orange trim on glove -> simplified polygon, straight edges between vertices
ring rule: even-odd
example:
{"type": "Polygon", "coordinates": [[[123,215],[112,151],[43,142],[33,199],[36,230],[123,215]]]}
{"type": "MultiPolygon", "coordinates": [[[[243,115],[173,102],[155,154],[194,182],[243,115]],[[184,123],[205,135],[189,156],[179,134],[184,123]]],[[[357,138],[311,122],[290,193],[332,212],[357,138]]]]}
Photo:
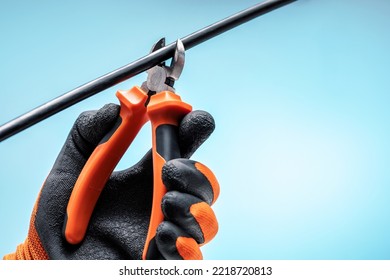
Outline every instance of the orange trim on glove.
{"type": "Polygon", "coordinates": [[[199,248],[199,246],[193,238],[185,237],[179,237],[176,241],[176,246],[177,250],[181,257],[185,260],[202,260],[203,258],[202,254],[199,248]]]}
{"type": "Polygon", "coordinates": [[[213,211],[209,205],[205,202],[201,202],[199,203],[193,204],[190,208],[191,213],[198,223],[203,234],[204,240],[204,242],[200,245],[203,245],[207,243],[213,239],[216,235],[218,231],[218,224],[217,219],[213,211]]]}
{"type": "Polygon", "coordinates": [[[28,235],[24,243],[18,245],[15,253],[8,254],[3,257],[4,260],[45,260],[49,259],[47,254],[43,247],[35,227],[35,219],[38,207],[39,197],[34,206],[30,221],[30,223],[28,235]]]}
{"type": "Polygon", "coordinates": [[[212,188],[213,194],[213,200],[211,203],[212,206],[219,196],[220,193],[220,189],[219,184],[215,176],[211,170],[206,166],[200,163],[201,162],[196,162],[195,165],[196,169],[198,169],[208,180],[212,188]]]}

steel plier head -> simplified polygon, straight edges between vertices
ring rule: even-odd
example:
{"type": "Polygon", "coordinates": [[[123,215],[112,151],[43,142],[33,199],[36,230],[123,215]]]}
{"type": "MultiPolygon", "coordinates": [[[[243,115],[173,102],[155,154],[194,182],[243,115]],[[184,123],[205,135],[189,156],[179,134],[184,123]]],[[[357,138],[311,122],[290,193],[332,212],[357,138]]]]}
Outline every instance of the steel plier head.
{"type": "MultiPolygon", "coordinates": [[[[148,75],[146,81],[142,84],[141,88],[150,95],[160,92],[165,91],[176,92],[173,86],[175,82],[180,76],[184,67],[185,57],[185,49],[182,42],[179,38],[176,42],[176,46],[174,55],[171,61],[170,66],[165,66],[165,61],[151,68],[146,71],[148,75]]],[[[150,53],[157,51],[165,46],[165,38],[161,38],[151,49],[150,53]]]]}

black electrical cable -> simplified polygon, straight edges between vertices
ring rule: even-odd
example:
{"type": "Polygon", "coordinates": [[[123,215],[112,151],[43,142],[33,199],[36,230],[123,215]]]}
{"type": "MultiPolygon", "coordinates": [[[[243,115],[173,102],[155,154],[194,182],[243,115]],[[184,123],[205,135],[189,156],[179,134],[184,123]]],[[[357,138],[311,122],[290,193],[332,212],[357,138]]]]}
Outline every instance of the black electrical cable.
{"type": "MultiPolygon", "coordinates": [[[[76,88],[24,114],[6,123],[0,127],[0,142],[15,134],[73,105],[93,95],[111,87],[136,75],[172,57],[174,53],[175,43],[171,43],[163,48],[156,51],[120,68],[76,88]]],[[[181,39],[186,49],[187,50],[205,41],[248,21],[297,0],[269,0],[242,11],[197,31],[181,39]]]]}

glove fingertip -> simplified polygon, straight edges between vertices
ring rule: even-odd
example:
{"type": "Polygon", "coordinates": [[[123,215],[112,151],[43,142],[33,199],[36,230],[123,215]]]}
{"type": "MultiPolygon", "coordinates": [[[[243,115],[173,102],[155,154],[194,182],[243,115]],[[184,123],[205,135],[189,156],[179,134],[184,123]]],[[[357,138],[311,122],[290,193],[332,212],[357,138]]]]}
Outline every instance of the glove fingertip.
{"type": "Polygon", "coordinates": [[[95,123],[97,123],[97,126],[104,126],[104,129],[108,130],[117,119],[119,115],[120,110],[120,106],[116,104],[112,103],[107,103],[109,104],[106,104],[96,112],[95,119],[95,123]]]}
{"type": "Polygon", "coordinates": [[[203,258],[202,254],[199,248],[199,246],[193,238],[185,237],[179,237],[176,241],[176,246],[177,250],[182,258],[185,260],[202,260],[203,258]]]}
{"type": "Polygon", "coordinates": [[[81,138],[87,142],[92,145],[97,145],[99,142],[110,129],[114,124],[118,117],[121,106],[111,103],[105,105],[100,109],[96,111],[87,111],[80,114],[75,123],[75,133],[78,133],[81,138]]]}
{"type": "Polygon", "coordinates": [[[168,191],[176,190],[180,192],[191,194],[198,197],[209,204],[213,204],[218,197],[220,188],[216,178],[209,168],[198,162],[187,159],[176,159],[168,161],[163,167],[162,172],[162,180],[168,191]]]}
{"type": "Polygon", "coordinates": [[[205,202],[202,202],[191,205],[190,210],[191,215],[192,215],[197,222],[199,226],[203,236],[203,240],[204,240],[202,244],[203,245],[211,241],[216,235],[218,231],[218,223],[215,215],[213,211],[210,206],[206,203],[205,202]]]}
{"type": "Polygon", "coordinates": [[[219,183],[216,177],[212,171],[206,166],[203,164],[199,162],[195,162],[195,167],[207,180],[209,185],[212,190],[213,196],[213,198],[210,204],[210,205],[214,204],[217,199],[218,199],[220,192],[220,188],[219,183]]]}
{"type": "Polygon", "coordinates": [[[166,221],[170,221],[186,231],[186,233],[195,240],[198,244],[203,245],[212,240],[216,235],[218,231],[218,222],[214,212],[210,206],[210,205],[198,198],[192,195],[175,191],[170,191],[163,197],[162,208],[164,215],[166,221]]]}
{"type": "Polygon", "coordinates": [[[172,223],[167,221],[160,224],[157,230],[156,237],[156,242],[159,250],[164,257],[169,260],[198,260],[203,258],[198,243],[179,227],[172,223]]]}
{"type": "Polygon", "coordinates": [[[191,112],[184,117],[180,124],[179,131],[180,146],[183,157],[189,158],[209,137],[215,129],[215,122],[213,117],[208,112],[201,110],[197,110],[191,112]]]}

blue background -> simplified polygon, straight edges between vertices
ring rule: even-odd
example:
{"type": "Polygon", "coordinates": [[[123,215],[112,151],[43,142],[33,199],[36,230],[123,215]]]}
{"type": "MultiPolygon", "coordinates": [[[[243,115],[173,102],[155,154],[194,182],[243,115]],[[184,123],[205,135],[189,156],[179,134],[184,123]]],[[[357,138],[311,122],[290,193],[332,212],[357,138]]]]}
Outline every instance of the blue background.
{"type": "MultiPolygon", "coordinates": [[[[208,110],[215,118],[218,127],[207,143],[193,157],[209,166],[218,177],[221,187],[221,195],[214,208],[220,223],[219,235],[203,249],[205,259],[390,259],[390,147],[390,109],[390,65],[390,0],[300,0],[230,31],[187,52],[185,69],[176,87],[182,98],[196,109],[208,110]]],[[[127,1],[123,0],[109,1],[2,1],[0,7],[0,123],[5,122],[84,83],[124,65],[148,53],[153,43],[163,36],[170,42],[229,15],[255,4],[255,0],[235,1],[127,1]]],[[[0,144],[0,255],[10,252],[26,237],[31,211],[40,188],[54,161],[74,121],[82,111],[96,109],[109,102],[116,102],[115,91],[141,84],[146,76],[142,74],[101,93],[5,141],[0,144]]],[[[146,126],[117,168],[124,168],[136,162],[150,147],[150,128],[146,126]]]]}

